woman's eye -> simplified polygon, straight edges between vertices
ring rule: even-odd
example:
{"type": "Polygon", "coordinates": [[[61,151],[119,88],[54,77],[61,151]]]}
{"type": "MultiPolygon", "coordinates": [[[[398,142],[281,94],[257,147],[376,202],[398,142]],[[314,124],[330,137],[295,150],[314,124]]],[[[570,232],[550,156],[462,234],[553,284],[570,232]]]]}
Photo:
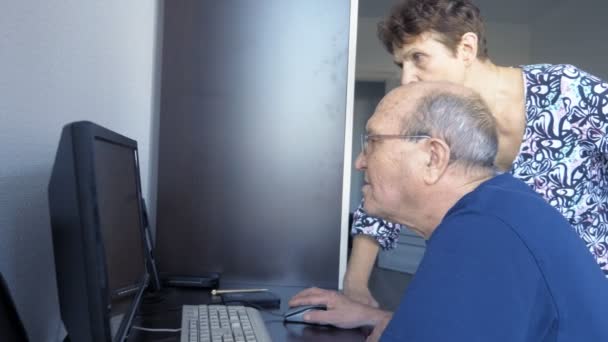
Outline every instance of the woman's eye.
{"type": "Polygon", "coordinates": [[[412,60],[416,63],[417,63],[421,62],[423,57],[424,57],[423,54],[419,53],[414,53],[412,56],[412,60]]]}

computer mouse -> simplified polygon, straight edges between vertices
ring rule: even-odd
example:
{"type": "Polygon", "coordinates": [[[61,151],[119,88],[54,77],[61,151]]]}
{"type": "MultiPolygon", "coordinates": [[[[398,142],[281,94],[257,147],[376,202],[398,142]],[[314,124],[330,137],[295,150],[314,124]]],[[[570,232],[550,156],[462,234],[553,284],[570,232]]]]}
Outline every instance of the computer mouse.
{"type": "Polygon", "coordinates": [[[293,307],[286,311],[284,315],[284,322],[303,323],[309,323],[304,321],[303,317],[305,313],[316,310],[321,310],[325,311],[327,306],[320,304],[316,305],[305,305],[293,307]]]}

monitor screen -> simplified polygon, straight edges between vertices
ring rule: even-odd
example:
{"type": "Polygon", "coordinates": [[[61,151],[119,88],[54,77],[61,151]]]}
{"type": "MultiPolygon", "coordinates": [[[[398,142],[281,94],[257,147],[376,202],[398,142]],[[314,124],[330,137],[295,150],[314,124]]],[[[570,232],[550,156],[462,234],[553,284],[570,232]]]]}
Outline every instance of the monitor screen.
{"type": "Polygon", "coordinates": [[[136,151],[130,147],[96,137],[94,143],[94,163],[100,228],[104,246],[109,295],[111,302],[110,317],[111,331],[113,338],[132,305],[141,287],[146,273],[144,255],[140,193],[136,151]]]}

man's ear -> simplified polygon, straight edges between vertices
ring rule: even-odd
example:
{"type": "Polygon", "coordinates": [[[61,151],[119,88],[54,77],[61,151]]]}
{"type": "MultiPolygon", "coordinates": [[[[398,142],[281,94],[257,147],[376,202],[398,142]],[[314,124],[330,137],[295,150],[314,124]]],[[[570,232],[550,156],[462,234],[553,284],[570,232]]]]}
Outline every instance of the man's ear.
{"type": "Polygon", "coordinates": [[[471,32],[466,32],[462,37],[457,49],[458,56],[464,61],[467,66],[469,66],[475,61],[477,57],[478,45],[478,37],[475,33],[471,32]]]}
{"type": "Polygon", "coordinates": [[[423,174],[424,181],[429,185],[437,183],[441,178],[447,169],[450,161],[450,148],[444,140],[432,138],[425,141],[425,146],[427,162],[423,174]]]}

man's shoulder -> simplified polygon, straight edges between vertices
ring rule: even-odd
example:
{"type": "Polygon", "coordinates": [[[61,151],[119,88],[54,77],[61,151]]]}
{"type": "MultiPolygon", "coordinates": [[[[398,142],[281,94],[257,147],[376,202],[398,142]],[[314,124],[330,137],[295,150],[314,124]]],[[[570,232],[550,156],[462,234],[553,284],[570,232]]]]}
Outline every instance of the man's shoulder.
{"type": "Polygon", "coordinates": [[[565,219],[556,209],[552,207],[538,194],[521,181],[516,179],[511,174],[502,174],[480,185],[477,189],[466,195],[447,213],[442,222],[442,226],[447,227],[446,231],[454,229],[449,227],[463,227],[455,229],[461,232],[469,232],[473,235],[480,234],[486,239],[491,240],[504,239],[507,235],[511,235],[522,241],[534,243],[537,235],[554,228],[569,229],[569,224],[565,219]],[[529,232],[537,232],[533,234],[529,232]]]}
{"type": "Polygon", "coordinates": [[[428,248],[441,249],[450,253],[472,255],[485,254],[502,249],[505,253],[517,250],[525,253],[525,245],[510,220],[510,214],[500,212],[501,200],[499,195],[487,196],[486,189],[476,191],[462,199],[457,205],[448,212],[432,235],[428,242],[428,248]]]}
{"type": "Polygon", "coordinates": [[[447,216],[451,214],[462,214],[464,211],[484,216],[488,218],[492,217],[506,222],[510,222],[510,218],[518,216],[525,215],[530,210],[524,210],[531,207],[545,209],[551,209],[550,205],[538,194],[522,181],[515,178],[509,173],[503,173],[492,178],[478,186],[475,190],[464,196],[460,200],[449,212],[447,216]]]}

